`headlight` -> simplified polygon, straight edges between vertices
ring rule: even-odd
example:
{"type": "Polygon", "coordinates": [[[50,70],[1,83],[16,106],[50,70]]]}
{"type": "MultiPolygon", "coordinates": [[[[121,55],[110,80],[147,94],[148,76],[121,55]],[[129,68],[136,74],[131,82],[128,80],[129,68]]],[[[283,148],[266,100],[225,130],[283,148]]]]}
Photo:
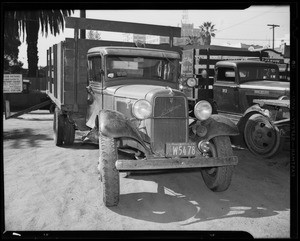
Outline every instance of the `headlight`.
{"type": "Polygon", "coordinates": [[[145,119],[149,117],[151,115],[152,111],[152,107],[150,103],[146,100],[142,99],[135,102],[132,107],[132,112],[134,116],[138,119],[145,119]]]}
{"type": "Polygon", "coordinates": [[[187,86],[191,87],[191,88],[196,86],[197,82],[198,81],[194,78],[191,78],[187,79],[187,80],[186,84],[187,82],[187,86]]]}
{"type": "Polygon", "coordinates": [[[195,105],[194,109],[194,113],[197,119],[201,120],[205,120],[209,118],[211,116],[212,112],[212,107],[208,101],[202,100],[195,105]]]}

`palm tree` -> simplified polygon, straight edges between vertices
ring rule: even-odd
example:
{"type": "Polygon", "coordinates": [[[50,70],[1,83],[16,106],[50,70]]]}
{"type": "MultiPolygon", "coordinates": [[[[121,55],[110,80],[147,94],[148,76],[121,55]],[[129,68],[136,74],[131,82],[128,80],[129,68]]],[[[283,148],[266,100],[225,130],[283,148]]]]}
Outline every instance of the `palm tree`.
{"type": "Polygon", "coordinates": [[[203,40],[202,36],[188,36],[188,38],[186,40],[186,45],[192,45],[196,44],[203,45],[203,40]]]}
{"type": "Polygon", "coordinates": [[[37,47],[39,30],[41,29],[42,34],[47,36],[49,32],[55,36],[60,33],[60,30],[64,31],[64,18],[71,15],[75,10],[41,10],[37,11],[10,11],[9,14],[11,21],[18,23],[19,37],[23,32],[23,42],[26,34],[27,51],[28,67],[28,77],[36,77],[38,68],[38,49],[37,47]]]}
{"type": "Polygon", "coordinates": [[[21,66],[23,64],[22,63],[18,61],[19,49],[17,48],[21,45],[21,41],[19,40],[18,27],[16,23],[10,21],[9,15],[8,12],[5,12],[4,19],[5,22],[3,34],[4,36],[4,42],[3,40],[4,46],[4,69],[5,71],[9,71],[11,67],[17,65],[21,66]]]}
{"type": "Polygon", "coordinates": [[[203,39],[204,45],[210,45],[211,43],[211,37],[215,37],[215,33],[214,33],[217,29],[214,28],[215,25],[210,22],[205,22],[200,26],[199,27],[200,29],[202,34],[201,34],[203,39]]]}

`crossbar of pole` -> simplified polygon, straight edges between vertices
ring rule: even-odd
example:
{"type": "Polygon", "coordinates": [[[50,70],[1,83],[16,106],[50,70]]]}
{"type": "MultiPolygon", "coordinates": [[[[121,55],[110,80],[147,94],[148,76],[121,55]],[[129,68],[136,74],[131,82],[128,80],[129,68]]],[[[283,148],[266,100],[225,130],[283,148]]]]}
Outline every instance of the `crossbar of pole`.
{"type": "Polygon", "coordinates": [[[275,27],[281,27],[278,25],[273,24],[269,24],[266,26],[271,26],[272,30],[273,30],[273,34],[272,47],[274,50],[274,31],[275,27]]]}

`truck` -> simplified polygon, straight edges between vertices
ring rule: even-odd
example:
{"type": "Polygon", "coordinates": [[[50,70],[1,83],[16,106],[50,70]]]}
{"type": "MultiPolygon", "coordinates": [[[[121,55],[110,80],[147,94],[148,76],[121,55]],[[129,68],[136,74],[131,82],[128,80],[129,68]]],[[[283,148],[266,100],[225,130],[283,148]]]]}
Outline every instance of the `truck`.
{"type": "Polygon", "coordinates": [[[53,124],[55,146],[73,145],[76,130],[87,131],[84,139],[88,139],[99,146],[99,158],[97,167],[102,188],[102,197],[104,205],[108,207],[118,205],[120,192],[120,172],[190,169],[200,172],[207,187],[213,191],[224,191],[229,188],[238,158],[233,153],[230,136],[238,135],[238,128],[228,118],[212,114],[212,106],[205,100],[199,102],[195,105],[194,116],[189,115],[187,96],[180,91],[178,81],[181,56],[179,52],[174,50],[171,39],[170,46],[152,46],[155,48],[145,48],[135,47],[133,43],[127,43],[96,40],[79,39],[76,35],[78,28],[82,29],[86,26],[92,27],[97,30],[103,30],[106,26],[119,26],[118,30],[125,31],[127,27],[131,26],[128,31],[139,30],[140,34],[147,33],[164,34],[173,32],[170,39],[176,34],[180,36],[180,28],[161,26],[94,20],[75,18],[67,18],[66,26],[75,28],[75,39],[68,39],[54,46],[48,52],[49,67],[48,78],[48,95],[56,105],[53,124]],[[122,152],[128,153],[130,157],[124,158],[122,152]]]}
{"type": "Polygon", "coordinates": [[[204,97],[213,105],[214,111],[229,118],[238,126],[240,133],[239,138],[234,138],[239,145],[246,146],[253,154],[267,158],[270,158],[280,151],[289,138],[289,107],[290,85],[288,81],[283,81],[280,77],[279,66],[269,61],[260,61],[264,58],[267,59],[266,52],[256,52],[235,50],[201,49],[202,48],[183,51],[182,73],[182,77],[180,81],[182,91],[188,96],[189,100],[190,111],[192,111],[193,105],[204,97]],[[268,104],[260,104],[255,102],[259,99],[266,99],[268,104]]]}

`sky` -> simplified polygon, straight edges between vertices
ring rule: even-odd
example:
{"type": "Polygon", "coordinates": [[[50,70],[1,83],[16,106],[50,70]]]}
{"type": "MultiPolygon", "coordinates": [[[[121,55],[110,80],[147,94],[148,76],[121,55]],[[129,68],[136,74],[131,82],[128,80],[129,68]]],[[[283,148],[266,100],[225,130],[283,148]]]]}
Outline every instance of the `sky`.
{"type": "MultiPolygon", "coordinates": [[[[199,28],[199,26],[205,22],[212,22],[217,30],[215,38],[212,38],[211,45],[220,45],[236,47],[238,43],[242,43],[272,47],[272,43],[273,33],[271,27],[267,24],[274,24],[280,26],[275,28],[274,37],[275,48],[280,46],[282,40],[290,44],[290,5],[267,5],[265,6],[255,6],[242,10],[192,10],[188,9],[176,10],[86,10],[86,18],[119,21],[169,26],[180,27],[183,19],[183,10],[187,10],[187,22],[193,24],[195,28],[199,28]]],[[[66,28],[62,34],[55,36],[49,34],[47,37],[40,35],[38,43],[39,59],[38,66],[46,66],[46,53],[48,48],[62,41],[67,37],[72,39],[74,31],[66,28]]],[[[19,48],[19,60],[24,63],[23,67],[27,69],[27,45],[25,41],[19,48]]],[[[120,35],[106,32],[101,32],[101,39],[120,40],[120,35]]],[[[79,10],[75,10],[71,17],[79,17],[79,10]]]]}

